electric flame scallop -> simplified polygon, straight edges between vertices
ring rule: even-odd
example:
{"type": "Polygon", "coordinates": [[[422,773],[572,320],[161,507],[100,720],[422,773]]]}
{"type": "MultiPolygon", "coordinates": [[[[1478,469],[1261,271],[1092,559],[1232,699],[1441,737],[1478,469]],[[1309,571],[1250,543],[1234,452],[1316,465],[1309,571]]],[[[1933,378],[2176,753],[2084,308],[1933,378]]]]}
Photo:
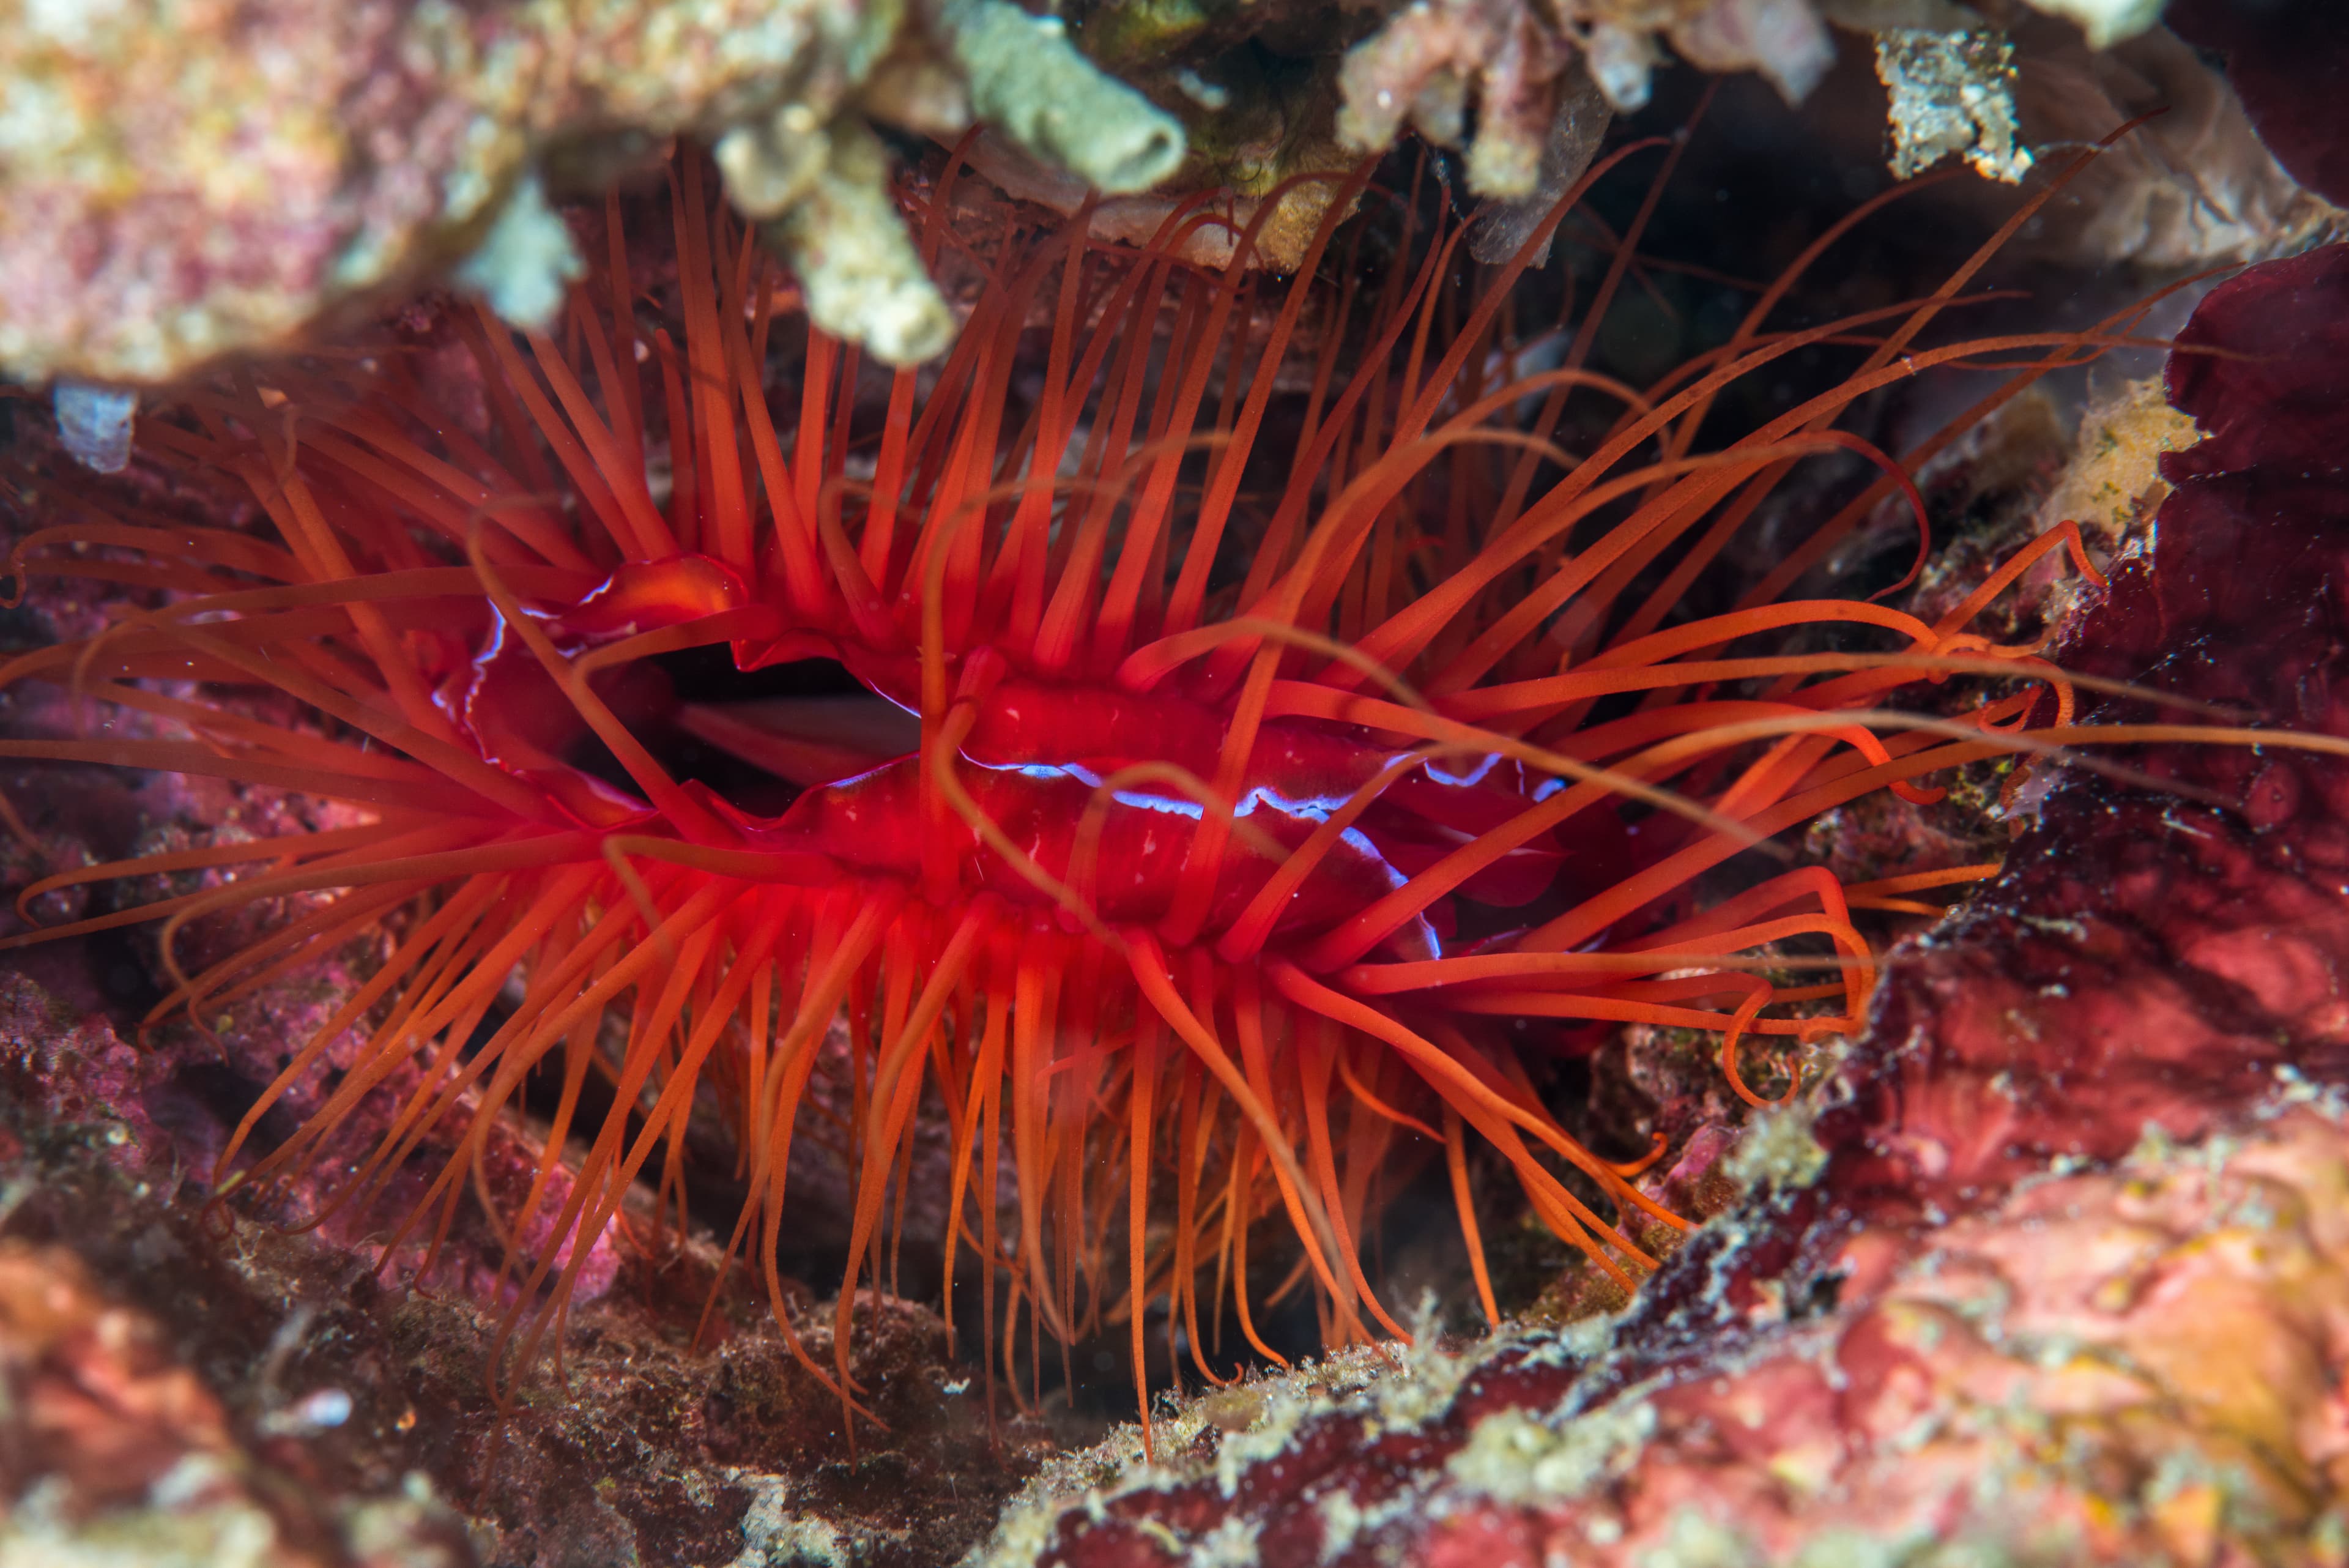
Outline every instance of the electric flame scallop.
{"type": "MultiPolygon", "coordinates": [[[[1918,347],[1982,257],[1930,297],[1797,332],[1769,328],[1784,277],[1725,347],[1640,389],[1583,368],[1584,330],[1559,367],[1521,375],[1507,299],[1533,246],[1471,288],[1453,227],[1390,202],[1399,259],[1367,281],[1325,223],[1294,286],[1189,263],[1185,240],[1221,221],[1204,197],[1178,207],[1145,249],[1091,244],[1081,219],[978,256],[986,278],[948,359],[890,381],[885,417],[854,431],[858,356],[808,329],[794,420],[779,421],[763,388],[788,292],[684,155],[670,176],[678,283],[666,326],[636,290],[614,203],[607,257],[550,337],[460,320],[489,414],[472,432],[432,406],[403,355],[224,380],[140,426],[152,460],[243,486],[266,525],[157,527],[88,505],[18,544],[13,568],[170,590],[89,639],[18,657],[0,680],[52,682],[123,722],[5,745],[6,755],[212,774],[350,802],[361,825],[85,867],[32,888],[243,866],[230,884],[11,940],[28,941],[153,919],[165,927],[286,893],[337,891],[175,988],[155,1012],[201,1018],[398,915],[388,958],[246,1114],[217,1176],[246,1189],[319,1162],[357,1105],[396,1095],[398,1111],[329,1203],[367,1206],[436,1129],[460,1137],[401,1233],[442,1236],[468,1189],[469,1147],[541,1067],[562,1082],[536,1183],[503,1223],[516,1290],[492,1364],[519,1370],[559,1324],[569,1282],[640,1175],[674,1189],[698,1085],[714,1088],[743,1148],[749,1194],[730,1248],[761,1270],[780,1312],[790,1147],[826,1032],[847,1017],[859,1176],[840,1321],[881,1246],[926,1093],[949,1130],[947,1293],[965,1247],[986,1272],[988,1345],[1042,1329],[1065,1342],[1123,1314],[1142,1379],[1144,1302],[1167,1296],[1203,1376],[1201,1274],[1255,1345],[1247,1241],[1252,1220],[1287,1216],[1331,1342],[1403,1332],[1360,1260],[1393,1148],[1414,1139],[1446,1161],[1484,1310],[1497,1316],[1468,1191],[1467,1139],[1496,1150],[1543,1222],[1628,1290],[1656,1262],[1638,1237],[1682,1223],[1566,1132],[1536,1095],[1509,1020],[1634,1020],[1715,1032],[1732,1084],[1769,1042],[1857,1027],[1874,974],[1850,909],[1989,867],[1849,889],[1819,868],[1780,869],[1707,903],[1699,877],[1820,811],[1975,760],[2075,742],[2070,684],[2026,649],[1991,647],[1968,622],[2050,549],[2090,567],[2075,529],[2041,539],[1935,624],[1874,603],[1780,597],[1881,495],[1919,500],[1899,466],[1831,424],[1855,398],[1941,363],[2026,360],[1999,397],[2095,345],[2081,333],[1918,347]],[[796,733],[713,706],[688,725],[803,787],[777,815],[672,775],[604,695],[644,660],[715,645],[741,670],[825,658],[919,722],[796,733]],[[1796,462],[1855,451],[1886,472],[1727,614],[1679,619],[1679,599],[1796,462]],[[1829,338],[1869,348],[1851,377],[1719,451],[1696,445],[1713,400],[1733,380],[1829,338]],[[251,1159],[261,1116],[355,1027],[367,1045],[298,1133],[251,1159]],[[1956,672],[2011,677],[1958,719],[1912,720],[1883,706],[1900,686],[1956,672]],[[1569,395],[1619,410],[1603,441],[1568,452],[1557,433],[1569,395]],[[1807,938],[1825,981],[1774,986],[1756,956],[1807,938]],[[1779,636],[1854,628],[1873,655],[1773,652],[1779,636]],[[591,736],[624,771],[626,788],[567,762],[591,736]],[[256,717],[256,691],[307,709],[301,727],[256,717]],[[994,1187],[1008,1152],[1017,1229],[999,1225],[994,1187]],[[591,1070],[613,1080],[612,1113],[583,1109],[591,1070]],[[607,1014],[626,1019],[624,1051],[598,1046],[607,1014]]],[[[846,1332],[830,1369],[792,1350],[853,1406],[846,1332]]],[[[1584,319],[1596,321],[1625,273],[1629,241],[1584,319]]]]}

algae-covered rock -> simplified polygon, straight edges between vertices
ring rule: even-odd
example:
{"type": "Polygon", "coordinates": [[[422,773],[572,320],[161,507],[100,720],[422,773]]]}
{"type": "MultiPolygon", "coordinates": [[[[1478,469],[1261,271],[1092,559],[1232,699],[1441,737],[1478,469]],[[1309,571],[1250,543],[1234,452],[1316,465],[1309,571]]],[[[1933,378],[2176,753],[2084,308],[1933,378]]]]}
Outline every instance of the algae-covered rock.
{"type": "MultiPolygon", "coordinates": [[[[1048,27],[999,0],[963,0],[916,14],[895,0],[492,0],[462,7],[438,0],[123,0],[87,5],[0,0],[0,207],[10,222],[0,256],[0,372],[23,381],[164,382],[226,355],[284,348],[339,308],[414,285],[460,263],[460,280],[526,321],[543,314],[572,265],[533,174],[543,160],[605,171],[653,155],[677,133],[718,140],[737,126],[777,126],[838,172],[826,149],[859,138],[860,90],[883,63],[937,57],[968,83],[968,99],[1044,153],[1112,191],[1149,184],[1182,156],[1182,128],[1137,94],[1100,75],[1048,27]]],[[[900,358],[942,337],[903,331],[904,299],[883,293],[876,325],[853,311],[871,292],[818,286],[811,293],[842,304],[820,324],[900,358]]],[[[833,201],[830,222],[895,227],[878,161],[859,163],[868,197],[833,201]]],[[[930,102],[924,130],[954,123],[968,109],[930,102]]],[[[885,234],[836,251],[885,249],[902,241],[885,234]]]]}

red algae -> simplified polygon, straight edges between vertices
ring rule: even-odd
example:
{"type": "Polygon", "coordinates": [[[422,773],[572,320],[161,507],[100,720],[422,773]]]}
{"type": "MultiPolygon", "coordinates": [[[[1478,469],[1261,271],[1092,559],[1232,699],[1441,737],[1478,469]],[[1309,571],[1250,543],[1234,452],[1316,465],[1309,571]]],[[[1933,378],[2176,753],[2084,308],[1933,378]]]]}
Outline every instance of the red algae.
{"type": "Polygon", "coordinates": [[[2323,0],[2291,0],[2256,6],[2230,4],[2225,0],[2176,0],[2164,20],[2189,44],[2224,56],[2227,76],[2264,142],[2302,185],[2340,204],[2349,204],[2349,141],[2341,129],[2340,95],[2349,85],[2349,18],[2323,0]]]}
{"type": "MultiPolygon", "coordinates": [[[[1904,957],[1913,985],[1892,989],[1877,1023],[1882,1038],[1900,1038],[1912,1017],[1944,1055],[1888,1076],[1954,1099],[1891,1118],[1927,1138],[1888,1186],[1945,1204],[1968,1187],[1995,1187],[2057,1154],[2108,1158],[2132,1145],[2148,1119],[2190,1137],[2256,1091],[2282,1064],[2329,1080],[2349,1050],[2349,1013],[2333,979],[2349,950],[2342,898],[2349,846],[2338,765],[2244,753],[2153,752],[2138,764],[2224,803],[2158,798],[2098,779],[2071,778],[2050,793],[2034,832],[2017,843],[2004,876],[1930,948],[1904,957]],[[1938,1129],[1966,1129],[1953,1147],[1938,1129]]],[[[2212,293],[2181,334],[2167,376],[2173,400],[2208,432],[2206,441],[2162,459],[2174,491],[2158,514],[2154,551],[2116,569],[2109,597],[2058,645],[2067,669],[2129,675],[2168,691],[2317,732],[2349,733],[2349,713],[2333,694],[2339,658],[2332,589],[2349,567],[2349,512],[2342,503],[2344,351],[2349,349],[2349,247],[2334,246],[2254,268],[2212,293]]],[[[1876,1139],[1909,1136],[1879,1124],[1876,1139]]]]}

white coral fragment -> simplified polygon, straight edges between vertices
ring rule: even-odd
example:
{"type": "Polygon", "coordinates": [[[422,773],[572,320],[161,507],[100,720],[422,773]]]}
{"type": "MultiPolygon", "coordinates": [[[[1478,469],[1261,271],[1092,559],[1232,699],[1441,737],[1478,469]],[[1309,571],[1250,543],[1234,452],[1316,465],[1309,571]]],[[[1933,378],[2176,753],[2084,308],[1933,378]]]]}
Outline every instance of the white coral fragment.
{"type": "Polygon", "coordinates": [[[1663,58],[1647,34],[1603,22],[1591,27],[1587,43],[1587,63],[1589,73],[1611,105],[1619,111],[1630,114],[1645,107],[1651,94],[1651,73],[1663,58]]]}
{"type": "Polygon", "coordinates": [[[795,104],[763,120],[740,126],[721,138],[712,150],[730,202],[747,217],[762,220],[777,216],[807,193],[822,175],[830,147],[813,116],[795,104]]]}
{"type": "Polygon", "coordinates": [[[1106,194],[1147,191],[1175,171],[1186,151],[1182,124],[1127,85],[1103,73],[1074,48],[1058,17],[1032,16],[1005,0],[943,0],[938,17],[950,54],[966,75],[975,114],[1030,153],[1078,175],[1106,194]]]}
{"type": "Polygon", "coordinates": [[[1752,67],[1765,77],[1789,103],[1800,103],[1834,63],[1835,49],[1826,29],[1807,0],[1713,0],[1713,4],[1671,30],[1673,47],[1693,65],[1719,73],[1752,67]]]}
{"type": "Polygon", "coordinates": [[[521,180],[478,247],[453,271],[453,282],[481,296],[502,320],[514,326],[541,331],[552,324],[564,306],[567,286],[585,271],[567,226],[548,203],[541,180],[533,173],[521,180]]]}
{"type": "Polygon", "coordinates": [[[79,462],[98,472],[119,472],[129,464],[138,394],[132,390],[61,378],[53,387],[53,405],[61,443],[79,462]]]}
{"type": "Polygon", "coordinates": [[[2007,183],[2017,182],[2033,165],[2033,156],[2018,140],[2012,45],[2003,36],[1983,31],[1940,31],[1894,26],[1876,35],[1877,73],[1889,93],[1889,117],[1893,145],[1889,165],[1895,177],[1905,179],[1954,153],[1984,177],[2007,183]]]}
{"type": "Polygon", "coordinates": [[[2100,49],[2148,30],[2158,20],[2164,0],[2028,0],[2035,9],[2073,21],[2080,26],[2090,47],[2100,49]]]}
{"type": "Polygon", "coordinates": [[[889,158],[876,135],[858,119],[844,117],[819,133],[825,156],[795,200],[765,231],[799,275],[810,320],[827,332],[862,344],[879,359],[895,367],[916,364],[942,351],[954,337],[955,318],[930,280],[889,189],[889,158]]]}

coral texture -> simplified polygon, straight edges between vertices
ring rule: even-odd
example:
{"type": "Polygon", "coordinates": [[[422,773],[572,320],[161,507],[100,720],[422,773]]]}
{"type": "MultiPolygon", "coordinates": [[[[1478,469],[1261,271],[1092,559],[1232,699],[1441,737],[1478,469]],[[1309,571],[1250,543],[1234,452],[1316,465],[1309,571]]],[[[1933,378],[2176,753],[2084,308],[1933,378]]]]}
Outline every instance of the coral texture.
{"type": "Polygon", "coordinates": [[[933,130],[967,124],[973,101],[1046,156],[1111,189],[1150,185],[1182,157],[1181,128],[1134,93],[1093,73],[1056,31],[999,0],[972,0],[914,12],[895,0],[499,0],[461,7],[414,0],[134,0],[88,5],[5,0],[0,16],[0,199],[12,230],[0,256],[0,371],[25,381],[164,382],[228,353],[285,348],[325,312],[422,279],[496,239],[472,282],[500,304],[559,303],[562,279],[578,265],[532,180],[537,162],[603,182],[677,132],[737,141],[729,162],[760,217],[781,213],[812,191],[825,202],[830,251],[778,238],[801,270],[833,282],[832,327],[901,360],[936,351],[952,330],[885,197],[858,209],[835,189],[845,180],[878,195],[886,162],[866,154],[859,92],[933,130]],[[904,82],[926,67],[937,81],[909,103],[904,82]]]}
{"type": "MultiPolygon", "coordinates": [[[[2349,790],[2338,763],[2296,764],[2245,749],[2158,746],[2133,759],[2168,788],[2066,771],[2054,781],[1998,880],[1949,923],[1894,955],[1870,1029],[1825,1090],[1815,1126],[1788,1116],[1754,1128],[1728,1167],[1748,1188],[1615,1323],[1522,1334],[1458,1362],[1424,1355],[1410,1377],[1366,1375],[1333,1389],[1273,1388],[1233,1436],[1206,1426],[1165,1470],[1063,1468],[1008,1518],[985,1562],[1098,1568],[1188,1561],[1456,1563],[1933,1561],[1942,1543],[2009,1561],[2336,1561],[2349,1537],[2344,1199],[2349,1144],[2333,1087],[2349,1077],[2349,790]]],[[[2179,339],[2168,389],[2208,439],[2162,460],[2170,483],[2153,553],[2132,559],[2058,648],[2065,664],[2234,708],[2264,722],[2344,734],[2339,585],[2349,580],[2349,492],[2341,469],[2349,246],[2260,266],[2212,294],[2179,339]]]]}
{"type": "Polygon", "coordinates": [[[1424,1352],[1396,1369],[1355,1357],[1203,1400],[1164,1469],[1050,1467],[971,1568],[1047,1563],[1088,1568],[1207,1563],[1471,1565],[1917,1563],[2213,1562],[2222,1545],[2262,1563],[2329,1563],[2349,1542],[2349,1406],[2340,1392],[2349,1358],[2349,1137],[2340,1105],[2326,1102],[2192,1150],[2155,1139],[2108,1171],[2042,1179],[1979,1213],[1922,1234],[1899,1222],[1860,1229],[1829,1254],[1808,1292],[1742,1273],[1754,1258],[1735,1241],[1713,1258],[1715,1281],[1750,1288],[1684,1300],[1677,1315],[1710,1313],[1714,1351],[1656,1357],[1658,1319],[1506,1338],[1460,1358],[1424,1352]]]}

